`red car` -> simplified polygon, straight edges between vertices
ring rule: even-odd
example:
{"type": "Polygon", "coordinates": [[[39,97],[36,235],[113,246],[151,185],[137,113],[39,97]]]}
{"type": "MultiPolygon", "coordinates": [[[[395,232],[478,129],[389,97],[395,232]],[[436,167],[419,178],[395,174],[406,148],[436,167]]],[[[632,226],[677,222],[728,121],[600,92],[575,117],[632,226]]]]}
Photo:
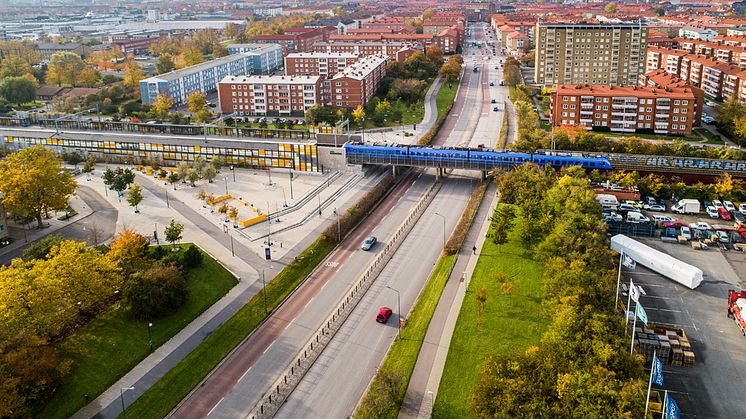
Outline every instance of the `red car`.
{"type": "Polygon", "coordinates": [[[380,323],[387,323],[388,319],[391,317],[392,313],[392,309],[388,307],[381,307],[378,314],[376,318],[376,321],[380,323]]]}
{"type": "Polygon", "coordinates": [[[726,221],[730,221],[732,220],[732,216],[731,215],[728,211],[727,209],[720,207],[722,208],[718,208],[718,214],[720,218],[726,221]]]}
{"type": "Polygon", "coordinates": [[[668,228],[674,228],[678,230],[682,227],[686,227],[689,225],[679,220],[675,220],[677,221],[671,222],[667,221],[662,224],[663,229],[668,228]]]}

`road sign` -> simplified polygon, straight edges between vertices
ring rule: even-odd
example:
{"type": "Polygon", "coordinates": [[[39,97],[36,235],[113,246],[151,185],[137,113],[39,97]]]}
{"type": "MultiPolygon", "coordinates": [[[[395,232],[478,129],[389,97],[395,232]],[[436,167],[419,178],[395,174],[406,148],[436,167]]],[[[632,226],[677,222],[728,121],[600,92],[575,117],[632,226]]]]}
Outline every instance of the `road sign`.
{"type": "Polygon", "coordinates": [[[271,249],[269,247],[265,247],[265,259],[267,260],[271,260],[271,249]]]}

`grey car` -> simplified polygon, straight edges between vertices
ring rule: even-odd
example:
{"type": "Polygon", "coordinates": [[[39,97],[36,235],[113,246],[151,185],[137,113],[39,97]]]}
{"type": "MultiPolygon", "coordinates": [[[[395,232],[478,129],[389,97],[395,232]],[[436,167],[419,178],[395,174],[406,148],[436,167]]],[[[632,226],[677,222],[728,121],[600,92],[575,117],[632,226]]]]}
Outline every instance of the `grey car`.
{"type": "Polygon", "coordinates": [[[371,235],[366,238],[363,242],[361,248],[362,250],[367,251],[371,249],[376,243],[377,242],[377,238],[376,237],[371,235]]]}

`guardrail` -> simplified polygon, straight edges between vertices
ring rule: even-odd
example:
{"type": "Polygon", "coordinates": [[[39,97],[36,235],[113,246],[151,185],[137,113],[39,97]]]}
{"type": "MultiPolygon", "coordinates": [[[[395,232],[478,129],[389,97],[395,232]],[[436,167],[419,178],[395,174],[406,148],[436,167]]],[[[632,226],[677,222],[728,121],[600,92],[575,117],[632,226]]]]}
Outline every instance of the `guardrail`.
{"type": "Polygon", "coordinates": [[[342,301],[325,321],[322,326],[298,353],[291,364],[278,378],[255,406],[247,418],[256,419],[272,418],[297,386],[361,300],[371,285],[383,269],[434,198],[442,186],[442,182],[436,182],[430,188],[400,226],[390,241],[383,250],[367,268],[363,274],[345,296],[342,301]]]}

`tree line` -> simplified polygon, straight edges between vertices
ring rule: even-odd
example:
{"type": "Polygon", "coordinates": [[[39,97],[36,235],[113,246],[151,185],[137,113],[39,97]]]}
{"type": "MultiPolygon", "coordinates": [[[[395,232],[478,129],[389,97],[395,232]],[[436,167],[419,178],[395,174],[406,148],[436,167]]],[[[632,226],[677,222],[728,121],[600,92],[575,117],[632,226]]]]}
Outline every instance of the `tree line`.
{"type": "Polygon", "coordinates": [[[628,355],[628,341],[624,335],[622,316],[613,307],[615,267],[600,210],[582,167],[566,168],[559,176],[552,169],[526,164],[499,177],[500,203],[493,216],[493,241],[498,244],[506,243],[508,232],[515,230],[525,248],[544,264],[543,285],[544,314],[553,320],[538,344],[521,353],[502,356],[490,356],[481,367],[479,383],[471,397],[472,413],[477,417],[519,417],[528,416],[565,417],[641,417],[644,409],[645,384],[641,357],[628,355]]]}

